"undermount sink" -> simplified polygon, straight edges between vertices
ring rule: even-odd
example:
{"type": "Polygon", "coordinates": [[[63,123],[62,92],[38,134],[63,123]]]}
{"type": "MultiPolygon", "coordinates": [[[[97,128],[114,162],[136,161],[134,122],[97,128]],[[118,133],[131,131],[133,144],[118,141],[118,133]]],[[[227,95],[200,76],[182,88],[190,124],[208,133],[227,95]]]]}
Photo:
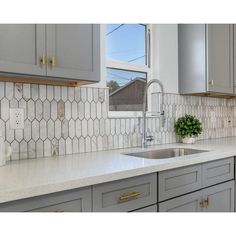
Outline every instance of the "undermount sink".
{"type": "Polygon", "coordinates": [[[168,149],[164,149],[149,151],[134,153],[128,153],[124,155],[127,155],[137,157],[145,158],[150,159],[160,159],[171,158],[180,156],[189,155],[206,152],[209,152],[205,150],[201,150],[186,148],[170,148],[168,149]]]}

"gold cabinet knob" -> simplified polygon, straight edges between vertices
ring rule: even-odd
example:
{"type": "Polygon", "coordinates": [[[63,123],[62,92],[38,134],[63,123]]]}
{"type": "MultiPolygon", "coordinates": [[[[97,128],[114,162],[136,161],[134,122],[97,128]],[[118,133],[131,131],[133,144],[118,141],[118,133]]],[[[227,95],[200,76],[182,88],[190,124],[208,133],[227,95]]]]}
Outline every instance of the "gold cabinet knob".
{"type": "Polygon", "coordinates": [[[55,56],[52,56],[50,59],[50,64],[52,67],[56,65],[56,61],[55,56]]]}
{"type": "Polygon", "coordinates": [[[209,82],[210,83],[208,84],[213,86],[214,84],[214,80],[210,80],[209,82]]]}
{"type": "Polygon", "coordinates": [[[208,196],[207,199],[202,199],[199,203],[199,204],[201,208],[207,208],[210,204],[210,200],[208,196]]]}
{"type": "Polygon", "coordinates": [[[210,200],[208,196],[207,199],[204,199],[204,203],[205,207],[209,206],[210,204],[210,200]]]}
{"type": "Polygon", "coordinates": [[[45,65],[46,63],[46,58],[44,54],[40,57],[40,63],[41,65],[45,65]]]}

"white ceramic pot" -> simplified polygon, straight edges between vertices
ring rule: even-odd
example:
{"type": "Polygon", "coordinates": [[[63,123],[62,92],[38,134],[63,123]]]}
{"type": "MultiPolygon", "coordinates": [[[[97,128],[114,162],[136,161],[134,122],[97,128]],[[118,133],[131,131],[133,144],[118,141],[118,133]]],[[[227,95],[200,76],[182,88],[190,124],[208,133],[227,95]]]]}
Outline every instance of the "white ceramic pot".
{"type": "Polygon", "coordinates": [[[193,137],[184,137],[183,139],[182,137],[182,142],[186,144],[194,144],[195,142],[195,138],[193,137]]]}

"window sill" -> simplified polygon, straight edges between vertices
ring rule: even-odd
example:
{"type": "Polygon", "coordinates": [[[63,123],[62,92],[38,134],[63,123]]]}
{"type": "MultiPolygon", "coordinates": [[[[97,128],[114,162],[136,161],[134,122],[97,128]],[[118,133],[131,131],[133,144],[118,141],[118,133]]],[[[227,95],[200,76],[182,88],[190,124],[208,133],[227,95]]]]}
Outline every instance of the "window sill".
{"type": "MultiPolygon", "coordinates": [[[[142,118],[143,116],[142,111],[135,111],[137,112],[133,111],[109,111],[108,114],[108,118],[142,118]]],[[[158,113],[147,112],[146,117],[147,117],[150,118],[148,117],[156,118],[160,117],[160,114],[158,113]]]]}

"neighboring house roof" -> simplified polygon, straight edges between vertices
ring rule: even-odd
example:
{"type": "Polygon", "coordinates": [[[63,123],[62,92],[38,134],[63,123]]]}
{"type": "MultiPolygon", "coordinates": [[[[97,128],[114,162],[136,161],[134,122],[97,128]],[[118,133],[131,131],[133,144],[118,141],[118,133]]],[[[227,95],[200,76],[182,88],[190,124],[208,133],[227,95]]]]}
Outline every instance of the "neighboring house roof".
{"type": "Polygon", "coordinates": [[[132,84],[137,81],[142,81],[140,82],[146,83],[146,79],[144,79],[140,77],[137,77],[135,78],[123,86],[111,93],[109,96],[112,96],[117,93],[124,89],[132,84]]]}
{"type": "Polygon", "coordinates": [[[146,82],[146,80],[141,78],[135,78],[135,79],[131,81],[122,87],[111,93],[109,97],[109,105],[117,106],[120,105],[134,105],[141,104],[143,103],[143,99],[146,82]]]}

